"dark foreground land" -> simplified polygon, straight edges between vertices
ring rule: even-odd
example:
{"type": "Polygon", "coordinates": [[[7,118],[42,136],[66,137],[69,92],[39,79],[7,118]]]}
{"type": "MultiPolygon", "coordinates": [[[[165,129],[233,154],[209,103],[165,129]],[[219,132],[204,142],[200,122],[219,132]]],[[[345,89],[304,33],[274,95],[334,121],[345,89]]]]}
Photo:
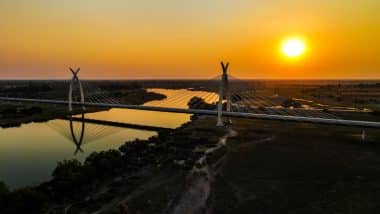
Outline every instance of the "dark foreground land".
{"type": "Polygon", "coordinates": [[[91,154],[83,164],[76,161],[66,161],[59,164],[54,172],[52,181],[43,184],[38,187],[22,189],[11,193],[2,186],[0,197],[1,213],[21,213],[26,210],[30,213],[195,213],[378,213],[380,209],[380,149],[379,144],[380,134],[379,130],[367,130],[368,138],[363,142],[360,136],[361,130],[342,127],[319,126],[306,124],[268,122],[249,120],[234,120],[231,126],[224,128],[215,128],[213,118],[201,117],[170,133],[163,133],[147,141],[139,141],[127,143],[118,150],[91,154]]]}
{"type": "Polygon", "coordinates": [[[212,187],[215,191],[213,196],[213,210],[217,213],[380,213],[379,197],[380,193],[380,163],[379,152],[380,132],[376,130],[369,130],[369,139],[363,142],[360,138],[360,130],[341,127],[318,126],[306,124],[267,123],[256,121],[239,120],[234,122],[233,126],[239,135],[228,139],[227,152],[224,166],[219,169],[212,187]]]}
{"type": "MultiPolygon", "coordinates": [[[[35,187],[31,187],[10,191],[5,184],[0,183],[0,213],[245,213],[275,214],[280,213],[308,213],[312,214],[333,213],[356,213],[361,214],[380,213],[380,131],[375,129],[367,129],[365,139],[361,139],[362,130],[358,128],[238,119],[234,119],[230,125],[222,128],[215,127],[216,122],[214,117],[193,117],[192,121],[173,131],[160,133],[155,137],[145,141],[128,142],[118,149],[91,154],[83,164],[73,159],[61,162],[52,173],[52,180],[35,187]]],[[[374,110],[378,110],[378,92],[380,88],[378,84],[370,83],[362,85],[301,85],[288,83],[284,85],[266,83],[259,93],[309,99],[325,104],[363,108],[367,106],[374,110]]],[[[378,112],[344,112],[338,112],[348,118],[379,121],[378,112]]],[[[128,93],[122,87],[114,86],[115,92],[128,93]]],[[[24,118],[26,110],[19,110],[20,118],[24,118]]],[[[151,99],[161,99],[152,94],[144,97],[151,99]]]]}

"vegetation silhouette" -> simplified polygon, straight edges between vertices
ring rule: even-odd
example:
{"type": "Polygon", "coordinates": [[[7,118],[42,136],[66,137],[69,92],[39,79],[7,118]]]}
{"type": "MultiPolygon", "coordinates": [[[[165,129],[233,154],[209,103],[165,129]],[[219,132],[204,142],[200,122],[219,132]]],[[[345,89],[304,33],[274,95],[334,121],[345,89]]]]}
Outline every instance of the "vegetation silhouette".
{"type": "Polygon", "coordinates": [[[51,180],[35,187],[27,187],[11,191],[4,183],[0,183],[0,213],[42,213],[53,204],[58,204],[66,202],[73,202],[83,200],[89,192],[96,190],[100,184],[109,179],[123,174],[136,172],[144,167],[150,167],[166,169],[170,168],[182,170],[190,170],[194,166],[196,161],[200,157],[200,153],[194,153],[194,148],[198,145],[215,145],[220,137],[224,132],[224,130],[213,127],[205,129],[195,129],[186,126],[192,123],[190,122],[173,131],[160,131],[157,136],[152,137],[147,140],[135,140],[131,142],[127,142],[117,149],[93,153],[88,156],[83,163],[75,159],[71,160],[64,160],[59,162],[53,171],[51,180]],[[209,138],[211,132],[215,137],[209,138]],[[178,162],[175,160],[184,160],[184,162],[178,162]],[[198,135],[190,134],[196,132],[198,135]]]}

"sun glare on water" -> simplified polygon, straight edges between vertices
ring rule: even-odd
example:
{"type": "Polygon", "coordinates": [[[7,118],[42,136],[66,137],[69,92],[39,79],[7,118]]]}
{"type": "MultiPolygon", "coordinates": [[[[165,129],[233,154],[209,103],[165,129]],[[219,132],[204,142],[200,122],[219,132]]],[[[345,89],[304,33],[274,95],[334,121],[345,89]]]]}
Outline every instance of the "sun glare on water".
{"type": "Polygon", "coordinates": [[[282,44],[281,50],[284,55],[289,58],[295,58],[299,57],[305,53],[306,49],[306,44],[304,40],[299,38],[288,38],[290,39],[286,39],[282,44]]]}

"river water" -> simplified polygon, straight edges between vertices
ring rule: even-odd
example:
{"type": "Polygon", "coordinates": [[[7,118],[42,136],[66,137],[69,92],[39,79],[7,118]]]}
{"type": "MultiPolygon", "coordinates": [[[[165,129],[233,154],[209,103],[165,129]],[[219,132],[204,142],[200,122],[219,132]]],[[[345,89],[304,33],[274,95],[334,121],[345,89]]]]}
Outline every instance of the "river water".
{"type": "MultiPolygon", "coordinates": [[[[0,129],[0,180],[6,183],[9,187],[14,188],[22,187],[32,185],[36,185],[49,179],[53,170],[56,166],[58,161],[69,159],[76,159],[83,161],[87,156],[93,152],[102,151],[110,149],[116,149],[127,141],[138,139],[146,139],[157,134],[155,131],[144,131],[131,129],[110,127],[91,124],[86,124],[83,143],[80,147],[82,151],[77,150],[77,147],[73,141],[70,129],[69,122],[64,120],[53,120],[46,122],[25,124],[20,127],[0,129]]],[[[101,112],[86,114],[86,118],[120,122],[134,124],[154,126],[169,128],[176,128],[189,121],[191,115],[121,109],[109,109],[111,110],[101,112]]],[[[193,96],[204,96],[207,92],[185,90],[149,89],[151,91],[167,95],[166,100],[148,102],[143,105],[156,106],[168,106],[180,108],[187,108],[187,103],[193,96]],[[178,94],[185,94],[190,96],[181,100],[177,100],[178,94]]],[[[76,137],[80,138],[81,128],[81,123],[75,122],[73,128],[76,137]]]]}

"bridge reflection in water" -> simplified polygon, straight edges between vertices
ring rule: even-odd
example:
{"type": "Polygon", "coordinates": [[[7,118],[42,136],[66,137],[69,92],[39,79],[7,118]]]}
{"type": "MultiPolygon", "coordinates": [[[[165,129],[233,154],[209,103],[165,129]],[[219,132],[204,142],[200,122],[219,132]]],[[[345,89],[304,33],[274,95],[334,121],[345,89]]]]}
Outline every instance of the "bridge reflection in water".
{"type": "Polygon", "coordinates": [[[117,122],[86,118],[86,113],[82,113],[78,115],[70,115],[66,117],[55,120],[50,121],[46,124],[54,130],[72,142],[76,148],[74,154],[75,155],[79,153],[77,152],[84,153],[83,146],[85,145],[102,139],[117,133],[125,129],[130,129],[146,131],[152,131],[156,132],[165,131],[169,131],[173,130],[173,129],[154,126],[134,124],[121,122],[117,122]]]}

